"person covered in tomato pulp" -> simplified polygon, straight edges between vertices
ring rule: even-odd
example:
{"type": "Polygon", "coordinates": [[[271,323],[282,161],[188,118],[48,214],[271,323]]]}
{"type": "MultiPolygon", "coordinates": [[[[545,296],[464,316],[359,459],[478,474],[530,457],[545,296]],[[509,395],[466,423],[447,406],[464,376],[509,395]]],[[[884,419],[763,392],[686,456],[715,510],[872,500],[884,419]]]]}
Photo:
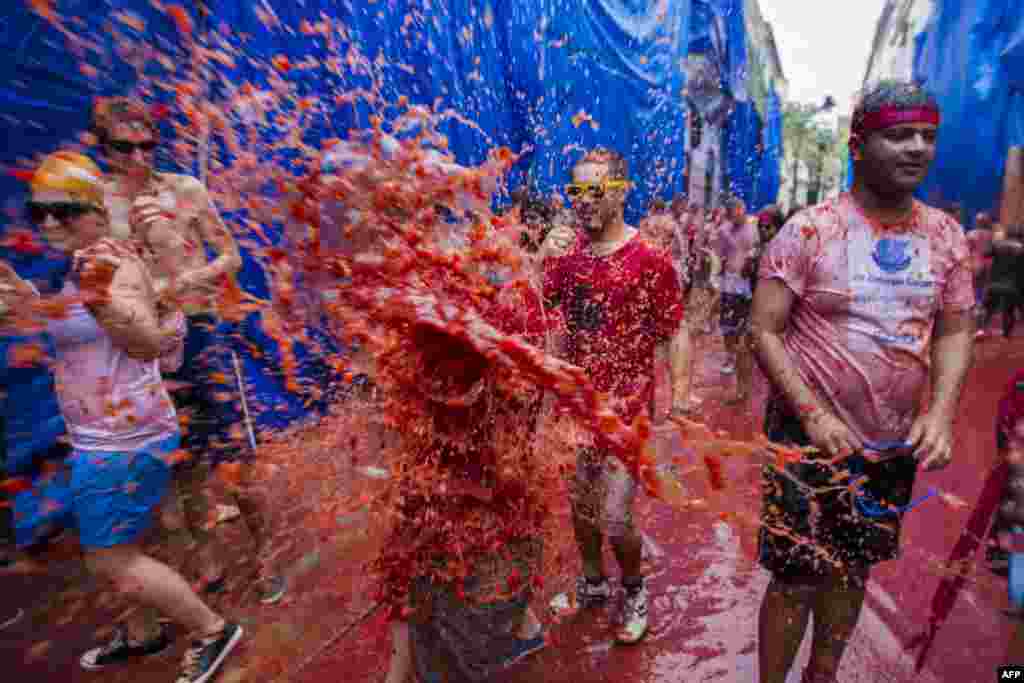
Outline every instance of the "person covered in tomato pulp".
{"type": "MultiPolygon", "coordinates": [[[[687,361],[689,357],[689,335],[682,329],[683,303],[679,280],[668,255],[648,244],[622,217],[629,184],[626,159],[614,151],[599,149],[587,153],[573,168],[573,183],[567,186],[584,239],[573,252],[545,264],[544,295],[549,305],[560,308],[566,326],[564,359],[583,368],[597,390],[610,395],[618,415],[629,424],[641,415],[652,417],[655,375],[655,350],[670,344],[673,414],[684,415],[688,410],[687,361]]],[[[583,576],[577,580],[576,603],[584,607],[606,601],[612,595],[602,559],[603,537],[607,534],[621,566],[625,596],[623,625],[616,637],[620,643],[636,643],[646,634],[648,623],[648,596],[641,571],[642,542],[631,515],[638,484],[623,464],[608,454],[610,446],[597,434],[592,447],[583,447],[578,455],[572,504],[577,540],[583,560],[583,576]]]]}
{"type": "Polygon", "coordinates": [[[952,457],[951,423],[972,354],[974,293],[968,248],[962,227],[948,215],[914,199],[913,192],[923,180],[935,155],[939,113],[935,100],[915,84],[886,81],[865,90],[854,114],[850,146],[856,172],[852,191],[801,212],[786,223],[762,256],[753,313],[755,349],[772,387],[764,426],[770,440],[815,448],[816,452],[782,472],[766,466],[759,558],[772,575],[760,612],[762,681],[782,683],[788,672],[812,611],[816,624],[805,681],[833,681],[846,644],[858,619],[870,566],[898,555],[901,512],[872,518],[855,505],[853,477],[866,477],[863,491],[893,511],[907,506],[919,464],[928,470],[947,466],[952,457]],[[878,458],[866,459],[874,451],[888,451],[878,458]]]}

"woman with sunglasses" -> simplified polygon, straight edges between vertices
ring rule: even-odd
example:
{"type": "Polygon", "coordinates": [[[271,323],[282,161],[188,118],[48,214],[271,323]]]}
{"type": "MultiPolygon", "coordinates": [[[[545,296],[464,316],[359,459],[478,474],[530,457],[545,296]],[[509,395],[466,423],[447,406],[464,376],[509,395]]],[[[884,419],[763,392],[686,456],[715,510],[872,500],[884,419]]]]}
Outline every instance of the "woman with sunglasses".
{"type": "MultiPolygon", "coordinates": [[[[175,355],[185,335],[182,317],[160,323],[152,279],[135,243],[111,240],[108,215],[103,202],[102,173],[90,159],[74,152],[59,152],[47,157],[32,177],[30,211],[49,246],[71,257],[71,269],[61,292],[62,313],[44,322],[56,348],[55,387],[74,450],[65,462],[65,472],[54,477],[42,491],[20,497],[16,503],[18,544],[31,543],[34,522],[55,516],[55,501],[64,501],[63,524],[78,531],[89,570],[111,582],[122,595],[156,609],[185,626],[194,637],[177,683],[202,683],[210,679],[242,635],[242,629],[209,609],[176,571],[144,554],[139,544],[152,524],[170,483],[169,455],[178,448],[180,439],[176,413],[161,379],[160,359],[175,355]]],[[[80,662],[86,669],[97,669],[161,651],[169,644],[164,634],[138,642],[119,630],[112,641],[84,654],[80,662]]],[[[6,263],[0,263],[0,290],[12,293],[5,297],[7,326],[23,327],[37,317],[39,295],[32,285],[20,279],[6,263]]]]}

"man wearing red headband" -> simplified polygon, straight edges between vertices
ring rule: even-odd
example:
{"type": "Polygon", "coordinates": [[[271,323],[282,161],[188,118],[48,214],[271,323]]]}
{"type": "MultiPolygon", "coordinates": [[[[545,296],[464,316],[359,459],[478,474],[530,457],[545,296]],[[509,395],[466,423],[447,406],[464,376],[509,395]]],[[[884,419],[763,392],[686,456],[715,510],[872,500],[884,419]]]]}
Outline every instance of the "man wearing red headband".
{"type": "Polygon", "coordinates": [[[759,562],[773,574],[759,614],[759,657],[762,683],[783,683],[792,664],[812,613],[815,617],[811,656],[803,680],[812,683],[835,681],[841,657],[858,619],[871,566],[898,556],[901,515],[906,508],[919,464],[929,471],[947,466],[952,458],[951,426],[972,353],[974,296],[968,248],[962,227],[951,216],[916,201],[912,194],[925,178],[935,154],[939,112],[935,101],[914,84],[886,81],[865,92],[854,113],[850,146],[856,176],[851,192],[804,211],[788,222],[767,248],[761,261],[752,321],[755,350],[773,388],[767,407],[766,430],[770,439],[815,449],[802,461],[788,466],[785,474],[770,466],[764,470],[765,502],[759,542],[759,562]],[[928,381],[932,387],[929,409],[920,411],[928,381]]]}

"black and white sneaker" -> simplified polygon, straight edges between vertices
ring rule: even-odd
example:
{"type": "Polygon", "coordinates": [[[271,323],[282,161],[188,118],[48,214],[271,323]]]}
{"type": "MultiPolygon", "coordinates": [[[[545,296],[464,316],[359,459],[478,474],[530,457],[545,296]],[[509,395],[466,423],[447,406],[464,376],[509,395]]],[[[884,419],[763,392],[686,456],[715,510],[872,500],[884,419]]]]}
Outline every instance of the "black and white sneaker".
{"type": "Polygon", "coordinates": [[[118,628],[110,642],[85,652],[80,659],[80,664],[84,669],[92,671],[123,663],[137,658],[154,655],[164,651],[170,645],[170,641],[162,627],[159,636],[143,643],[136,643],[129,640],[123,629],[118,628]]]}
{"type": "Polygon", "coordinates": [[[612,596],[612,591],[611,586],[607,578],[603,578],[600,582],[595,583],[582,576],[577,578],[576,591],[576,599],[579,606],[585,608],[603,605],[612,596]]]}
{"type": "Polygon", "coordinates": [[[623,607],[623,623],[616,636],[616,640],[622,644],[635,644],[643,638],[648,629],[648,593],[645,585],[635,590],[626,590],[623,607]]]}
{"type": "Polygon", "coordinates": [[[266,605],[273,605],[279,602],[283,597],[287,590],[287,583],[284,577],[279,575],[273,575],[260,580],[260,603],[266,605]]]}
{"type": "Polygon", "coordinates": [[[582,610],[603,605],[612,595],[611,585],[606,577],[597,582],[591,582],[584,576],[579,576],[576,581],[575,592],[567,592],[556,595],[549,604],[552,613],[562,618],[575,614],[582,610]]]}
{"type": "Polygon", "coordinates": [[[227,656],[242,638],[243,630],[238,624],[229,623],[225,625],[224,629],[218,634],[194,641],[185,653],[182,669],[176,683],[206,683],[214,676],[227,656]]]}

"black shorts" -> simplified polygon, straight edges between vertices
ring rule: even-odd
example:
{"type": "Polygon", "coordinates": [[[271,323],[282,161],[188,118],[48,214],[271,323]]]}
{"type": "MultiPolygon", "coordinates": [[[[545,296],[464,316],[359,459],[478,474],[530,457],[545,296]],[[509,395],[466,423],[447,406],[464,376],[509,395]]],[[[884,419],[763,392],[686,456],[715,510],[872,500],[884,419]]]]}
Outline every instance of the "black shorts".
{"type": "MultiPolygon", "coordinates": [[[[850,487],[849,461],[835,465],[806,461],[787,465],[785,476],[773,466],[763,468],[763,500],[761,526],[759,533],[759,563],[781,579],[794,579],[840,573],[854,574],[875,564],[898,557],[901,516],[881,518],[865,517],[856,509],[850,487]]],[[[864,463],[863,475],[867,477],[863,490],[876,500],[898,507],[909,504],[917,470],[917,461],[909,456],[900,456],[882,463],[864,463]]],[[[766,434],[773,442],[800,446],[811,445],[801,423],[782,398],[769,399],[765,423],[766,434]]]]}
{"type": "Polygon", "coordinates": [[[202,461],[215,465],[219,463],[250,459],[252,450],[245,436],[241,399],[231,352],[231,327],[208,313],[189,316],[183,363],[180,369],[173,373],[165,373],[166,378],[186,383],[190,386],[175,393],[174,399],[178,412],[187,416],[187,421],[183,427],[182,446],[194,456],[187,464],[194,465],[202,461]]]}
{"type": "Polygon", "coordinates": [[[750,297],[736,294],[722,293],[720,300],[720,329],[723,336],[728,337],[736,337],[745,335],[749,330],[752,302],[750,297]]]}
{"type": "Polygon", "coordinates": [[[994,312],[999,311],[1009,311],[1010,309],[1020,307],[1022,302],[1020,292],[1015,286],[999,282],[989,283],[984,302],[984,307],[994,312]]]}

